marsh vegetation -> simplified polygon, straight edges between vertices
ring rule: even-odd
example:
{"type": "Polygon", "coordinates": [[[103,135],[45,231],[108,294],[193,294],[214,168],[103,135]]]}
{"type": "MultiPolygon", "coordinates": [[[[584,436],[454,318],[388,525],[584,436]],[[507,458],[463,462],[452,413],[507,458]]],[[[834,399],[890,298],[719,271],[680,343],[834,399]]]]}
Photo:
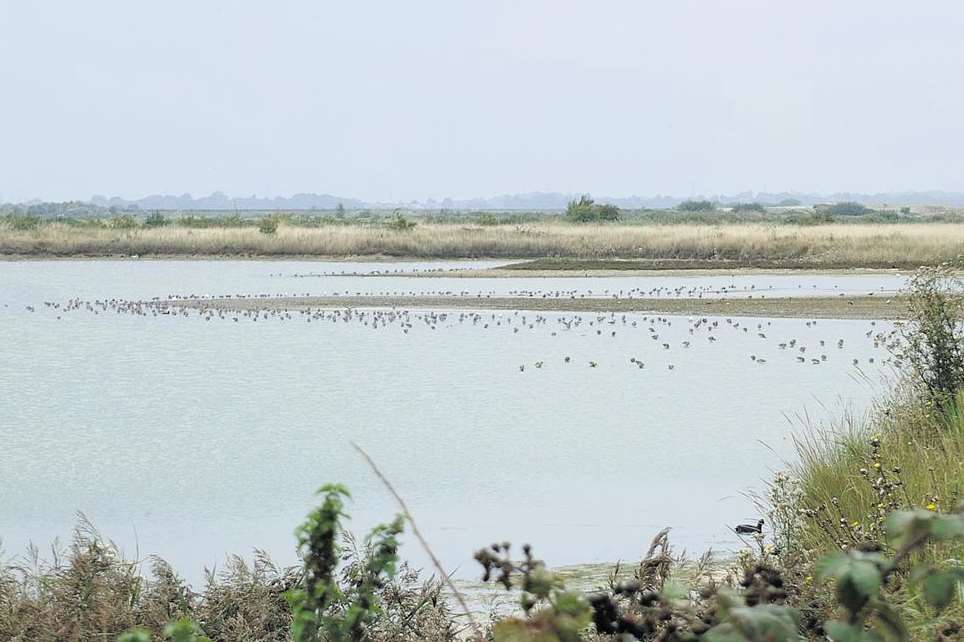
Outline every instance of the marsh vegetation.
{"type": "Polygon", "coordinates": [[[663,218],[586,223],[575,223],[552,219],[496,225],[484,218],[454,222],[440,222],[398,214],[376,222],[307,223],[295,217],[274,216],[250,220],[207,219],[179,220],[163,225],[126,217],[76,223],[37,220],[28,222],[9,217],[0,221],[0,255],[45,257],[58,256],[360,257],[371,256],[438,258],[501,258],[630,259],[647,262],[651,269],[707,267],[868,268],[912,268],[954,260],[964,246],[964,222],[852,223],[791,224],[740,218],[736,221],[688,219],[670,224],[663,218]]]}

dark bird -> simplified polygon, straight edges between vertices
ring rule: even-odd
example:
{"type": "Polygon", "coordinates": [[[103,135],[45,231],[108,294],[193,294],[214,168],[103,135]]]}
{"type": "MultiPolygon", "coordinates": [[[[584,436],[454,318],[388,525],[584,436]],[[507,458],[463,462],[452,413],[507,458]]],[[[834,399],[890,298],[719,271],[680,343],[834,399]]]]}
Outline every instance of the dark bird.
{"type": "Polygon", "coordinates": [[[762,533],[764,521],[763,519],[759,519],[756,525],[747,524],[743,524],[737,525],[735,529],[734,529],[737,534],[758,534],[762,533]]]}

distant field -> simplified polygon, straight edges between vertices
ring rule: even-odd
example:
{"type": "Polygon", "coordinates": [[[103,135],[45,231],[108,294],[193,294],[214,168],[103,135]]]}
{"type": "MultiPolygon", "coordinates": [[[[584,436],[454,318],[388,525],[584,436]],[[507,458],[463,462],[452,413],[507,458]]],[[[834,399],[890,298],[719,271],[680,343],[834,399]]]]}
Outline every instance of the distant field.
{"type": "Polygon", "coordinates": [[[523,266],[519,269],[596,269],[598,259],[627,259],[641,262],[631,269],[680,269],[706,267],[821,268],[909,268],[956,259],[964,250],[964,223],[937,223],[788,225],[771,223],[691,224],[576,224],[554,221],[497,225],[419,222],[408,229],[396,229],[386,224],[348,224],[305,227],[280,223],[274,232],[265,233],[255,226],[190,228],[178,225],[118,227],[48,223],[24,229],[0,222],[0,255],[11,257],[98,257],[115,256],[254,257],[373,257],[463,258],[556,259],[523,266]]]}

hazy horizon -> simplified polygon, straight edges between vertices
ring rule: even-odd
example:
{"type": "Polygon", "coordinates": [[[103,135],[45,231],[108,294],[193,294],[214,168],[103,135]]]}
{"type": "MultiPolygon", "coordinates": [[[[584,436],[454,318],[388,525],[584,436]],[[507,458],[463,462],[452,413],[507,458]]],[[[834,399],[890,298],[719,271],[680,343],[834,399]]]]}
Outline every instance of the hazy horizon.
{"type": "Polygon", "coordinates": [[[88,200],[94,193],[134,200],[154,194],[291,196],[300,193],[323,193],[381,202],[469,199],[533,192],[687,196],[746,192],[861,193],[964,190],[955,161],[964,140],[964,89],[958,81],[964,71],[964,5],[946,1],[911,7],[893,2],[812,3],[786,6],[754,0],[721,5],[690,0],[662,6],[622,1],[589,4],[553,1],[466,3],[425,2],[348,5],[289,0],[269,5],[250,1],[141,5],[112,0],[34,4],[0,0],[0,84],[7,96],[0,104],[5,154],[0,155],[0,201],[88,200]]]}

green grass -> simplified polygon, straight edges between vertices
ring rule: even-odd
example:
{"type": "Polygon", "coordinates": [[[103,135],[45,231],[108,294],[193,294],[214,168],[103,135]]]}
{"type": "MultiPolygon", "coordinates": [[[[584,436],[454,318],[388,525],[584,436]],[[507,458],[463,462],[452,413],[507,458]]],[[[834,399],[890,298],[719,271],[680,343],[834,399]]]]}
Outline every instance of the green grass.
{"type": "MultiPolygon", "coordinates": [[[[770,512],[785,566],[794,570],[799,602],[818,602],[825,608],[820,596],[827,593],[816,584],[813,562],[822,555],[844,548],[859,548],[873,542],[890,548],[884,528],[885,515],[896,509],[921,509],[939,512],[951,512],[964,498],[964,391],[950,410],[942,411],[913,392],[905,390],[880,406],[866,423],[850,422],[832,431],[813,431],[797,442],[798,459],[792,468],[790,479],[779,477],[771,489],[770,512]]],[[[937,640],[936,631],[950,621],[964,619],[961,603],[940,615],[924,605],[920,588],[903,575],[891,588],[892,599],[899,604],[915,640],[937,640]]],[[[934,545],[918,555],[915,561],[947,567],[949,560],[964,560],[964,540],[934,545]]]]}

